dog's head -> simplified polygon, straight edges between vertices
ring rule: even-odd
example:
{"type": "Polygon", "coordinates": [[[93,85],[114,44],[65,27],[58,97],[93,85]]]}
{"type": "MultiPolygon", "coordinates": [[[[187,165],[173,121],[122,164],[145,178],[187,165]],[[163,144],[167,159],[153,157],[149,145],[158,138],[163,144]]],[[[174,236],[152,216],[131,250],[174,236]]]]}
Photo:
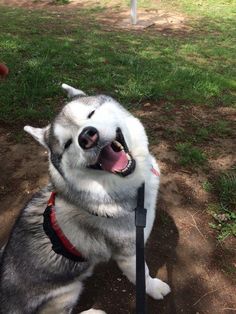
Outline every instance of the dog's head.
{"type": "Polygon", "coordinates": [[[112,98],[104,95],[96,96],[87,96],[81,91],[73,88],[63,83],[62,87],[68,92],[68,96],[72,99],[61,111],[50,125],[41,129],[27,126],[23,129],[29,133],[49,151],[51,173],[56,173],[68,181],[75,181],[84,177],[93,177],[93,179],[104,180],[108,176],[115,176],[121,178],[129,178],[134,176],[140,169],[140,164],[148,157],[148,144],[146,135],[143,127],[141,123],[112,98]]]}

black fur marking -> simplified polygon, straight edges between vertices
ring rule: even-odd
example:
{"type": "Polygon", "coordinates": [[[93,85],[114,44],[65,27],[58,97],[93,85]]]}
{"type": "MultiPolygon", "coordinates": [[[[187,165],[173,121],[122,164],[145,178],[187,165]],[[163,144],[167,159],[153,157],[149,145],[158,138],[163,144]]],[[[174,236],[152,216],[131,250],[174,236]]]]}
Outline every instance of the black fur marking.
{"type": "Polygon", "coordinates": [[[64,150],[68,149],[72,143],[72,139],[70,139],[65,143],[64,148],[64,150]]]}
{"type": "Polygon", "coordinates": [[[51,154],[51,161],[54,166],[63,178],[64,180],[64,175],[62,170],[60,166],[61,161],[62,157],[62,154],[51,154]]]}
{"type": "Polygon", "coordinates": [[[89,119],[94,115],[95,111],[94,109],[93,111],[91,111],[87,117],[89,119]]]}

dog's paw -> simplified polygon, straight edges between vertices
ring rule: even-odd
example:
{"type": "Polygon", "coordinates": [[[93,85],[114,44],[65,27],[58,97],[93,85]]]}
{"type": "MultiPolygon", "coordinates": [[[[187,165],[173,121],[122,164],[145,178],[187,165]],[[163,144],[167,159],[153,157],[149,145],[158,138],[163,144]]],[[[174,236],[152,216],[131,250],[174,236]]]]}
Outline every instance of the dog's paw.
{"type": "Polygon", "coordinates": [[[107,313],[101,310],[91,309],[89,309],[89,310],[81,312],[80,314],[105,314],[107,313]]]}
{"type": "Polygon", "coordinates": [[[172,291],[171,290],[169,286],[169,285],[157,278],[149,278],[146,283],[146,291],[148,295],[157,300],[165,298],[163,297],[172,291]]]}

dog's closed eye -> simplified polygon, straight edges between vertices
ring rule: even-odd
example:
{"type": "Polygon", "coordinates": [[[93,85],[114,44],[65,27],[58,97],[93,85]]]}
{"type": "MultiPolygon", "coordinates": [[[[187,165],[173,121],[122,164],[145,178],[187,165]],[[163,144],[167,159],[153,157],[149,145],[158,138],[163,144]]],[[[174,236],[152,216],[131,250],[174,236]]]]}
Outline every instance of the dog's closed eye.
{"type": "Polygon", "coordinates": [[[95,112],[95,110],[94,110],[90,112],[87,118],[90,119],[93,115],[95,112]]]}
{"type": "Polygon", "coordinates": [[[65,150],[69,148],[69,147],[72,143],[72,139],[70,139],[65,143],[64,148],[65,150]]]}

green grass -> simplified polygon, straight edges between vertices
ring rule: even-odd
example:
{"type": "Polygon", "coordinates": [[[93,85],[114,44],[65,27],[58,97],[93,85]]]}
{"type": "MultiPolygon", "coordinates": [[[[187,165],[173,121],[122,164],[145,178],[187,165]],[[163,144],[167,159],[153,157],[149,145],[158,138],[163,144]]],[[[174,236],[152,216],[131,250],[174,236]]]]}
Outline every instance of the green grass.
{"type": "Polygon", "coordinates": [[[195,134],[190,136],[190,141],[191,139],[193,143],[201,143],[205,141],[208,141],[215,137],[220,138],[225,138],[231,135],[234,131],[232,126],[230,122],[222,119],[223,120],[216,120],[215,122],[211,123],[206,126],[202,126],[200,121],[198,122],[194,129],[195,129],[195,134]]]}
{"type": "Polygon", "coordinates": [[[235,1],[233,0],[216,0],[218,1],[210,0],[205,1],[201,0],[194,1],[184,0],[176,1],[167,0],[167,3],[172,4],[170,5],[176,4],[180,9],[189,14],[195,15],[200,16],[198,15],[209,17],[222,18],[222,15],[226,17],[232,18],[235,17],[236,10],[235,9],[235,1]]]}
{"type": "MultiPolygon", "coordinates": [[[[139,0],[138,5],[139,8],[154,9],[176,10],[194,16],[218,17],[222,18],[222,12],[228,17],[233,18],[236,12],[235,7],[235,0],[219,0],[215,1],[213,0],[209,0],[205,1],[201,0],[194,1],[190,0],[169,0],[163,1],[143,0],[139,0]]],[[[130,7],[130,0],[113,0],[112,2],[108,0],[99,0],[99,4],[105,7],[110,5],[128,8],[130,7]]]]}
{"type": "MultiPolygon", "coordinates": [[[[174,126],[175,127],[166,128],[165,132],[165,136],[169,139],[173,139],[178,142],[182,142],[186,141],[193,145],[209,142],[214,138],[226,138],[231,136],[234,132],[233,124],[229,121],[221,119],[222,120],[217,120],[206,125],[206,121],[203,122],[198,120],[187,120],[182,127],[178,127],[174,126]]],[[[168,119],[174,118],[169,112],[168,114],[168,119]]]]}
{"type": "Polygon", "coordinates": [[[54,0],[53,3],[61,5],[60,4],[61,4],[64,5],[62,4],[67,4],[71,1],[69,0],[54,0]]]}
{"type": "Polygon", "coordinates": [[[216,185],[216,188],[218,192],[221,205],[221,207],[226,211],[236,210],[236,173],[231,173],[229,174],[224,174],[221,176],[219,178],[216,185]]]}
{"type": "Polygon", "coordinates": [[[214,217],[214,222],[209,225],[218,231],[218,236],[216,237],[220,240],[224,240],[231,235],[236,236],[236,171],[230,171],[232,172],[220,174],[216,180],[211,185],[213,190],[217,196],[218,200],[218,204],[210,204],[208,207],[208,212],[214,217]]]}
{"type": "Polygon", "coordinates": [[[107,27],[102,27],[94,21],[94,16],[102,10],[102,4],[98,7],[78,11],[57,13],[42,11],[34,11],[5,7],[0,8],[1,31],[0,36],[0,62],[4,62],[10,67],[10,74],[8,79],[0,84],[1,105],[0,120],[7,122],[27,120],[49,120],[59,105],[64,100],[59,86],[63,82],[76,86],[88,93],[107,93],[115,97],[125,105],[129,106],[144,101],[154,101],[165,100],[174,104],[182,100],[190,106],[202,105],[213,106],[234,106],[236,85],[234,80],[235,74],[235,46],[233,42],[235,35],[235,22],[231,15],[227,16],[228,8],[222,9],[221,17],[208,17],[204,15],[198,20],[194,20],[196,32],[182,36],[166,36],[162,34],[140,33],[134,33],[122,31],[107,31],[107,27]]]}
{"type": "Polygon", "coordinates": [[[203,182],[202,186],[205,191],[209,193],[210,192],[213,190],[213,184],[207,180],[203,182]]]}
{"type": "Polygon", "coordinates": [[[179,143],[176,145],[176,149],[178,153],[179,157],[179,163],[183,166],[189,166],[194,167],[203,165],[207,160],[206,156],[205,155],[201,150],[200,148],[192,146],[190,143],[179,143]]]}
{"type": "Polygon", "coordinates": [[[223,137],[229,135],[232,133],[232,128],[231,130],[230,122],[228,121],[222,120],[218,120],[209,127],[209,131],[214,134],[223,137]]]}

